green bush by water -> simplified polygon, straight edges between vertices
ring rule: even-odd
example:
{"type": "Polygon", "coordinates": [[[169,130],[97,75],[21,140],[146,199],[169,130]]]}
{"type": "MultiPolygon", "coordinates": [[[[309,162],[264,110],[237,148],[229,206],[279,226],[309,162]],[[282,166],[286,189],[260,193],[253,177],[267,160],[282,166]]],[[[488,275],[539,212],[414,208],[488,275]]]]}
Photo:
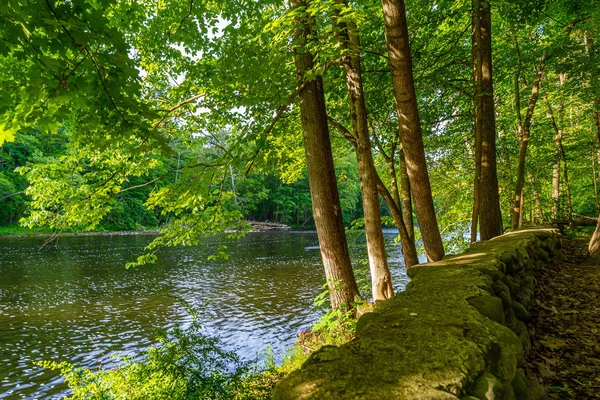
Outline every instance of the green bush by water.
{"type": "Polygon", "coordinates": [[[195,318],[189,330],[177,327],[169,331],[160,332],[157,339],[158,343],[150,348],[137,359],[116,356],[114,366],[108,367],[102,366],[96,370],[77,368],[66,362],[60,363],[45,361],[37,364],[43,367],[60,371],[72,392],[71,399],[248,399],[268,399],[275,383],[281,374],[272,366],[260,371],[250,363],[241,362],[236,354],[222,349],[217,339],[208,337],[202,333],[198,322],[195,318]]]}

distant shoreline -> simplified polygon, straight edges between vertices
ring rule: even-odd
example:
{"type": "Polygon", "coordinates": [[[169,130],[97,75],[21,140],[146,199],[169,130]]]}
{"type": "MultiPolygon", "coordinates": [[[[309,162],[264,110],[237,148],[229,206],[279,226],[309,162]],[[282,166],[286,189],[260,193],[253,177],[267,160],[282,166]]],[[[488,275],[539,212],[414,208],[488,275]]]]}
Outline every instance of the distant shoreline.
{"type": "MultiPolygon", "coordinates": [[[[93,231],[71,232],[51,233],[53,232],[42,232],[34,230],[28,232],[25,228],[17,227],[16,226],[13,232],[9,227],[5,232],[2,231],[2,227],[0,227],[0,238],[5,238],[12,237],[17,238],[24,237],[33,238],[37,237],[41,238],[56,237],[98,236],[125,236],[148,235],[160,235],[160,229],[127,230],[125,231],[93,231]]],[[[255,221],[246,221],[251,227],[249,232],[268,232],[285,231],[298,230],[290,228],[288,225],[275,223],[255,221]]]]}
{"type": "Polygon", "coordinates": [[[65,232],[56,234],[54,233],[39,232],[23,233],[23,231],[17,231],[13,233],[0,233],[0,238],[18,237],[26,237],[31,238],[38,237],[42,238],[49,237],[65,237],[88,236],[123,236],[146,235],[158,235],[160,230],[140,230],[138,231],[122,231],[100,232],[90,231],[92,232],[65,232]]]}

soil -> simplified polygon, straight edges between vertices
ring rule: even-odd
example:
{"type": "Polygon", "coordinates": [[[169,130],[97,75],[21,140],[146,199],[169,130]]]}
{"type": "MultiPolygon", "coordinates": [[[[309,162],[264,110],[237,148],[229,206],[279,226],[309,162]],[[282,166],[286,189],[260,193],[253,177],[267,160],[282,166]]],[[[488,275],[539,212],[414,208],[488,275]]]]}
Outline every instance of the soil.
{"type": "Polygon", "coordinates": [[[565,238],[562,243],[566,256],[566,262],[556,262],[537,276],[535,305],[532,314],[531,333],[536,337],[528,360],[527,376],[543,383],[550,399],[600,399],[600,256],[587,258],[587,248],[588,238],[565,238]]]}

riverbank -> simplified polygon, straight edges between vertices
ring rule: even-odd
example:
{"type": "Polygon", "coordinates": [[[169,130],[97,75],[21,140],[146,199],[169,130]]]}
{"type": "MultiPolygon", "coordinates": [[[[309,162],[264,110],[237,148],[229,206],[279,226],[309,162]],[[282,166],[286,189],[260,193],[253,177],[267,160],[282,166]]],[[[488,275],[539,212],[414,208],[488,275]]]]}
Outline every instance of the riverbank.
{"type": "MultiPolygon", "coordinates": [[[[57,233],[48,228],[29,228],[16,225],[10,226],[0,226],[0,237],[64,237],[87,236],[120,236],[143,235],[156,235],[160,234],[160,228],[134,230],[116,231],[102,231],[104,230],[90,231],[72,229],[66,232],[57,233]]],[[[249,224],[251,232],[270,232],[289,231],[293,229],[289,226],[284,224],[256,221],[245,221],[249,224]]]]}
{"type": "Polygon", "coordinates": [[[159,234],[159,229],[148,229],[132,231],[73,231],[56,233],[49,229],[38,228],[33,229],[17,226],[5,226],[0,228],[0,237],[38,237],[42,238],[57,237],[95,236],[116,236],[145,235],[155,235],[159,234]]]}

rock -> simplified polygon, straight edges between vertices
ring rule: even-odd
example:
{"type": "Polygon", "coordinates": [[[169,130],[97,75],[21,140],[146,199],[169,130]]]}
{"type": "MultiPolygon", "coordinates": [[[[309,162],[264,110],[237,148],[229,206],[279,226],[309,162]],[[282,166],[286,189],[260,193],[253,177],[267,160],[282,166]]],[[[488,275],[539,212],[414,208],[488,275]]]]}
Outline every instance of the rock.
{"type": "Polygon", "coordinates": [[[502,400],[503,386],[500,380],[496,377],[488,372],[484,372],[474,383],[472,388],[470,391],[470,395],[480,400],[502,400]]]}
{"type": "Polygon", "coordinates": [[[523,345],[521,341],[515,332],[505,326],[498,324],[494,324],[490,328],[492,329],[491,333],[492,333],[501,346],[508,346],[514,353],[516,357],[518,366],[524,365],[525,359],[523,345]]]}
{"type": "Polygon", "coordinates": [[[527,380],[523,369],[518,369],[514,378],[511,384],[513,388],[514,393],[517,400],[528,400],[528,395],[527,380]]]}
{"type": "Polygon", "coordinates": [[[531,302],[533,299],[533,291],[530,289],[524,289],[516,296],[516,300],[521,304],[527,309],[531,306],[531,302]]]}
{"type": "Polygon", "coordinates": [[[528,355],[531,349],[531,342],[527,328],[527,327],[523,321],[517,320],[515,326],[515,331],[517,332],[519,340],[520,340],[523,346],[524,354],[528,355]]]}
{"type": "Polygon", "coordinates": [[[468,299],[468,303],[476,309],[483,315],[491,320],[504,325],[504,310],[503,305],[501,299],[495,296],[480,296],[478,297],[468,299]]]}
{"type": "Polygon", "coordinates": [[[501,344],[494,344],[490,350],[490,360],[489,362],[490,370],[493,374],[504,382],[511,382],[515,377],[517,369],[517,358],[513,349],[509,346],[501,344]]]}
{"type": "Polygon", "coordinates": [[[512,275],[506,275],[504,280],[503,281],[508,287],[510,290],[511,295],[515,295],[519,292],[521,285],[521,278],[517,275],[518,276],[512,275]]]}
{"type": "Polygon", "coordinates": [[[492,287],[497,296],[502,300],[502,304],[506,307],[510,307],[512,301],[509,288],[506,284],[501,281],[497,281],[492,284],[492,287]]]}
{"type": "Polygon", "coordinates": [[[511,385],[509,384],[504,384],[503,389],[502,400],[516,400],[516,397],[513,389],[511,385]]]}
{"type": "Polygon", "coordinates": [[[526,308],[520,303],[517,301],[513,301],[511,306],[514,312],[515,317],[520,320],[523,321],[528,321],[530,318],[530,314],[526,308]]]}

